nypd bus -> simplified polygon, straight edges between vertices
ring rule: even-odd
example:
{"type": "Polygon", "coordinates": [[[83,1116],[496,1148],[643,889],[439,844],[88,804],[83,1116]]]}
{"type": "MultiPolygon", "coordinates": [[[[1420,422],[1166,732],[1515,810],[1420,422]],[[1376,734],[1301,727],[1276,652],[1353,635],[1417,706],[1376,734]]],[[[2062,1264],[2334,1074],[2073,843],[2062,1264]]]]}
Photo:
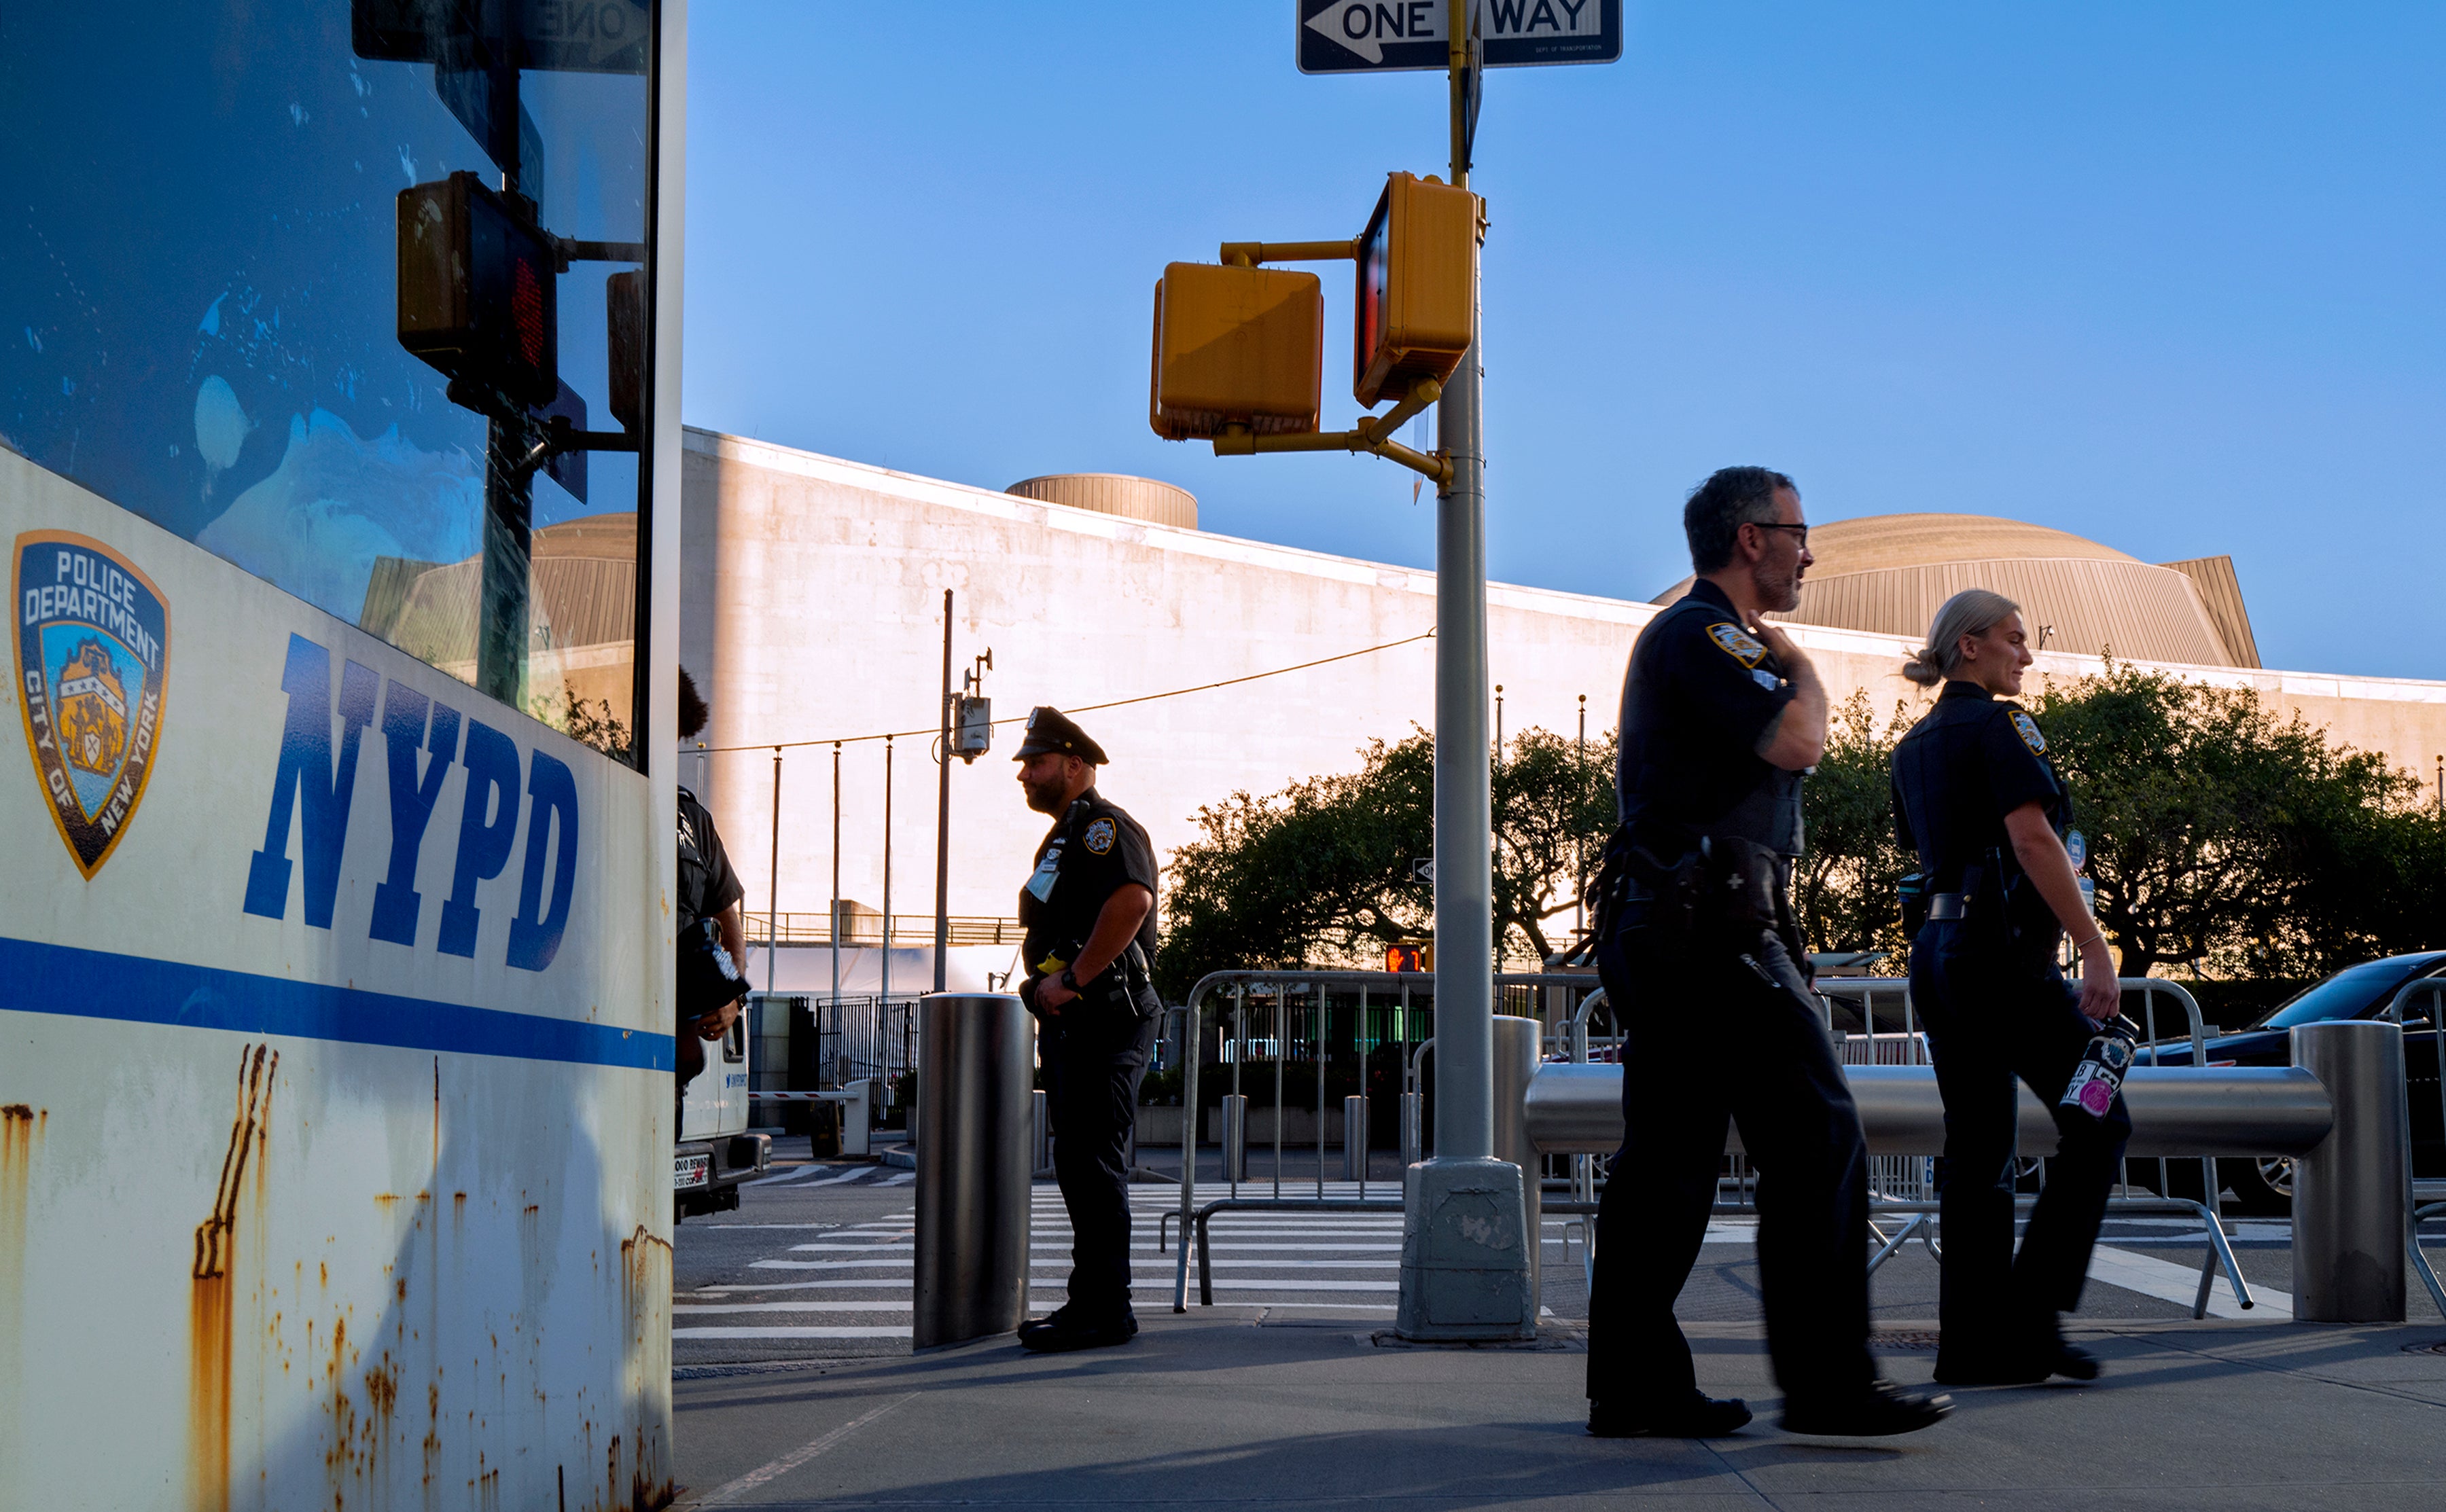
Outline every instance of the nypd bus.
{"type": "MultiPolygon", "coordinates": [[[[14,658],[0,781],[0,1506],[105,1509],[325,1506],[659,1507],[671,1498],[668,1316],[674,1190],[672,938],[677,597],[683,0],[190,0],[0,9],[0,500],[14,658]]],[[[708,1118],[746,1089],[743,1040],[703,1081],[708,1118]]]]}

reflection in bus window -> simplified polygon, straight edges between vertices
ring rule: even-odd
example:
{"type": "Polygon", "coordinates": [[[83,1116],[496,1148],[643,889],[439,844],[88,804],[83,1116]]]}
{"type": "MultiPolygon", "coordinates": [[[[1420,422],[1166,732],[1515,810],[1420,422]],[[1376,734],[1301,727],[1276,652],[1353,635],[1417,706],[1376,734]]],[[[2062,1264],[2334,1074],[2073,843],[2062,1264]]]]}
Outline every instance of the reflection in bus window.
{"type": "MultiPolygon", "coordinates": [[[[642,300],[651,134],[644,0],[515,0],[499,6],[420,0],[204,0],[148,9],[141,25],[113,7],[8,6],[0,16],[0,444],[546,721],[607,746],[628,746],[636,670],[641,436],[651,431],[635,373],[613,374],[612,289],[642,300]],[[402,194],[469,174],[559,256],[516,308],[531,324],[548,309],[555,384],[550,401],[459,383],[402,343],[402,194]],[[527,549],[504,551],[503,496],[519,494],[527,549]],[[488,622],[497,652],[489,682],[482,666],[488,622]],[[513,565],[513,593],[486,581],[513,565]]],[[[637,364],[642,312],[628,309],[623,362],[637,364]]]]}

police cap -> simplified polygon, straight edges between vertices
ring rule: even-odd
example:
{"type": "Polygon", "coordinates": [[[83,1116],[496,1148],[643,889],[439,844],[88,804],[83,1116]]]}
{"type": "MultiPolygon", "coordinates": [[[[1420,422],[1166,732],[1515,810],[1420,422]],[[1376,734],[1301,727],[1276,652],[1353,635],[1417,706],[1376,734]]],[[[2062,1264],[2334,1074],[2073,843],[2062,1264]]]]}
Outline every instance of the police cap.
{"type": "Polygon", "coordinates": [[[1014,758],[1019,759],[1047,752],[1073,756],[1098,766],[1109,763],[1105,752],[1071,719],[1051,706],[1038,706],[1032,710],[1027,721],[1024,737],[1014,758]]]}

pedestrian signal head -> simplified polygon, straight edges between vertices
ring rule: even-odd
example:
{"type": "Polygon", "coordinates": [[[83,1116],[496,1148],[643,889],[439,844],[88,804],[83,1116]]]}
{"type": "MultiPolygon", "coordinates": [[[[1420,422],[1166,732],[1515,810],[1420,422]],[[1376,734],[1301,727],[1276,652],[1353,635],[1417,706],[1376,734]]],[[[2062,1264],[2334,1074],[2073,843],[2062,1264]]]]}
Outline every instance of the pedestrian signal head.
{"type": "Polygon", "coordinates": [[[1236,423],[1258,435],[1314,433],[1319,429],[1323,320],[1322,285],[1315,274],[1249,267],[1172,263],[1156,287],[1149,421],[1156,433],[1169,439],[1211,439],[1236,423]]]}
{"type": "Polygon", "coordinates": [[[1479,199],[1467,190],[1394,172],[1358,244],[1353,396],[1368,408],[1388,397],[1401,400],[1421,379],[1443,383],[1458,365],[1473,338],[1479,199]]]}
{"type": "Polygon", "coordinates": [[[556,305],[557,252],[550,237],[516,201],[488,189],[472,172],[461,171],[445,179],[403,190],[398,197],[398,334],[402,346],[452,379],[475,384],[517,405],[549,405],[558,393],[556,305]]]}

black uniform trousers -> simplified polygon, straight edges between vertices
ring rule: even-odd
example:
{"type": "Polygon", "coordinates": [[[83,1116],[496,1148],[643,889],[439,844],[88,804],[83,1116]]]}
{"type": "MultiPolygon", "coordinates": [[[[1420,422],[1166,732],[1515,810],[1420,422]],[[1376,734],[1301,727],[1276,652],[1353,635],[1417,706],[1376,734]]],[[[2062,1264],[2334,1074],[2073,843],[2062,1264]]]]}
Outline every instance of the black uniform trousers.
{"type": "Polygon", "coordinates": [[[1073,1267],[1068,1285],[1068,1305],[1078,1319],[1094,1323],[1130,1312],[1128,1150],[1138,1094],[1160,1021],[1160,1014],[1141,1017],[1123,1002],[1107,1001],[1092,982],[1086,995],[1063,1005],[1040,1033],[1040,1051],[1045,1075],[1055,1173],[1073,1232],[1073,1267]]]}
{"type": "Polygon", "coordinates": [[[2001,950],[1980,948],[1962,921],[1933,921],[1924,925],[1911,953],[1912,1004],[1927,1031],[1945,1110],[1945,1155],[1940,1179],[1943,1252],[1940,1285],[1941,1365],[1971,1365],[2053,1333],[2056,1314],[2076,1308],[2103,1213],[2132,1128],[2120,1094],[2102,1119],[2059,1103],[2097,1028],[2078,1009],[2078,993],[2051,964],[2007,965],[2001,950]],[[2013,1247],[2018,1077],[2052,1111],[2060,1138],[2017,1256],[2013,1247]]]}
{"type": "Polygon", "coordinates": [[[1861,1125],[1814,999],[1780,942],[1761,929],[1749,943],[1672,948],[1634,925],[1600,946],[1600,974],[1627,1038],[1624,1054],[1625,1142],[1613,1163],[1601,1204],[1590,1317],[1588,1396],[1630,1407],[1680,1405],[1696,1387],[1691,1353],[1672,1310],[1703,1241],[1726,1144],[1727,1119],[1737,1124],[1759,1182],[1759,1230],[1757,1250],[1773,1367],[1788,1403],[1842,1398],[1866,1388],[1875,1373],[1869,1350],[1867,1166],[1861,1125]]]}

